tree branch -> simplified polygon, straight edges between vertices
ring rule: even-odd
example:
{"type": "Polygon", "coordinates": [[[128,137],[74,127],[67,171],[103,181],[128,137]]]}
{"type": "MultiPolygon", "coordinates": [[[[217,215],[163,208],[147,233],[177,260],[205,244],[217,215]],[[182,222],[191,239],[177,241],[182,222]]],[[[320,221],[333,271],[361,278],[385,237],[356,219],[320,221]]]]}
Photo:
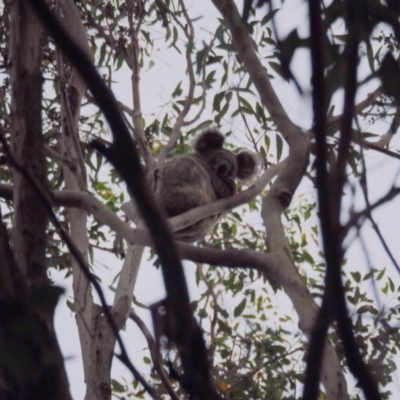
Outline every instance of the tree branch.
{"type": "Polygon", "coordinates": [[[184,26],[178,19],[175,14],[169,10],[171,15],[181,28],[187,38],[186,53],[187,70],[189,77],[189,87],[188,92],[183,109],[179,114],[173,127],[172,132],[167,144],[161,149],[158,159],[157,167],[162,168],[169,151],[174,148],[185,119],[192,105],[195,87],[195,79],[192,59],[191,58],[194,41],[194,30],[193,25],[188,15],[183,1],[179,0],[179,3],[182,8],[183,13],[185,17],[186,25],[184,26]]]}
{"type": "Polygon", "coordinates": [[[154,368],[159,376],[161,381],[170,397],[174,400],[180,400],[179,396],[175,392],[161,364],[160,359],[160,355],[158,350],[156,346],[156,343],[151,333],[145,324],[139,316],[132,310],[130,313],[129,317],[139,328],[143,334],[147,342],[154,368]]]}

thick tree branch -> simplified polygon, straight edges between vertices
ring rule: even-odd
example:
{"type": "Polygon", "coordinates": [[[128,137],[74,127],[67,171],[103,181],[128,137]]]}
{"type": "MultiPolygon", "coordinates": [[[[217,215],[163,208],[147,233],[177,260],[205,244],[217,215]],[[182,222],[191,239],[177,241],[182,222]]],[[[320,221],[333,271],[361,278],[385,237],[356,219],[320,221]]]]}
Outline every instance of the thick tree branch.
{"type": "MultiPolygon", "coordinates": [[[[283,160],[283,161],[267,169],[255,183],[247,189],[233,196],[216,201],[190,210],[168,220],[172,231],[176,231],[192,225],[197,222],[207,217],[223,213],[231,210],[234,208],[247,203],[259,195],[272,180],[277,175],[284,169],[287,164],[287,160],[283,160]]],[[[122,209],[135,223],[134,219],[136,214],[135,206],[130,202],[122,205],[122,209]]]]}

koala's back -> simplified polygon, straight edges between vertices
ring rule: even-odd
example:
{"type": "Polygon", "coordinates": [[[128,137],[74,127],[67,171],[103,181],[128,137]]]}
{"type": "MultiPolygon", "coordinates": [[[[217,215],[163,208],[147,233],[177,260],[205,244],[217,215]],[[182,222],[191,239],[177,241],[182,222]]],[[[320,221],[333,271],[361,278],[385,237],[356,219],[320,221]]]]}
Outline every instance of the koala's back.
{"type": "Polygon", "coordinates": [[[162,171],[162,178],[159,196],[162,204],[169,217],[178,215],[193,208],[210,202],[216,200],[216,196],[210,182],[208,167],[200,158],[193,154],[176,157],[166,163],[162,171]]]}
{"type": "MultiPolygon", "coordinates": [[[[161,205],[165,211],[168,217],[173,217],[189,210],[216,200],[217,198],[210,181],[210,172],[204,161],[194,154],[175,157],[166,163],[161,173],[161,185],[158,197],[161,205]]],[[[218,216],[206,218],[194,224],[175,233],[178,239],[191,242],[198,240],[204,237],[214,224],[218,216]]]]}

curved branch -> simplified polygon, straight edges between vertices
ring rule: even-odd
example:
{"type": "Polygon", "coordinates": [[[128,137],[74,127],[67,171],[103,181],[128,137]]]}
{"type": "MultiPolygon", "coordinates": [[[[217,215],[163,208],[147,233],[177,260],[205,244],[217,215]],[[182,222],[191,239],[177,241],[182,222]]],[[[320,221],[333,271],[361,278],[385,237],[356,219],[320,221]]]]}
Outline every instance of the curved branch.
{"type": "Polygon", "coordinates": [[[147,342],[154,368],[159,376],[161,381],[170,397],[174,400],[180,400],[179,396],[175,392],[160,362],[160,355],[156,346],[156,343],[151,333],[141,318],[132,310],[129,317],[139,328],[143,334],[147,342]]]}
{"type": "Polygon", "coordinates": [[[202,72],[201,85],[202,89],[201,100],[201,106],[199,111],[198,112],[191,120],[184,122],[183,126],[189,126],[193,124],[200,118],[204,111],[206,107],[207,101],[207,87],[205,82],[206,78],[206,63],[210,50],[213,46],[216,36],[214,36],[207,48],[204,58],[202,62],[202,72]]]}

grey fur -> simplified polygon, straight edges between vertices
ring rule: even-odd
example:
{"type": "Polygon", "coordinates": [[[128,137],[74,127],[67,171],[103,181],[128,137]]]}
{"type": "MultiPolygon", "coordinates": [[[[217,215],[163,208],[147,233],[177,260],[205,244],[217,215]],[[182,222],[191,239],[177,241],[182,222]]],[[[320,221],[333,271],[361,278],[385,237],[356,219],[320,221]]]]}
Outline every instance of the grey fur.
{"type": "MultiPolygon", "coordinates": [[[[194,143],[194,151],[184,155],[176,156],[169,160],[158,174],[161,178],[160,187],[157,195],[161,206],[169,217],[175,216],[194,208],[214,201],[218,199],[229,197],[237,192],[235,179],[240,178],[241,180],[248,179],[257,170],[257,159],[252,153],[242,152],[237,155],[227,149],[223,148],[224,137],[216,128],[209,128],[198,135],[194,143]]],[[[204,219],[175,233],[177,239],[189,242],[193,242],[202,239],[209,231],[220,216],[216,215],[204,219]]]]}

